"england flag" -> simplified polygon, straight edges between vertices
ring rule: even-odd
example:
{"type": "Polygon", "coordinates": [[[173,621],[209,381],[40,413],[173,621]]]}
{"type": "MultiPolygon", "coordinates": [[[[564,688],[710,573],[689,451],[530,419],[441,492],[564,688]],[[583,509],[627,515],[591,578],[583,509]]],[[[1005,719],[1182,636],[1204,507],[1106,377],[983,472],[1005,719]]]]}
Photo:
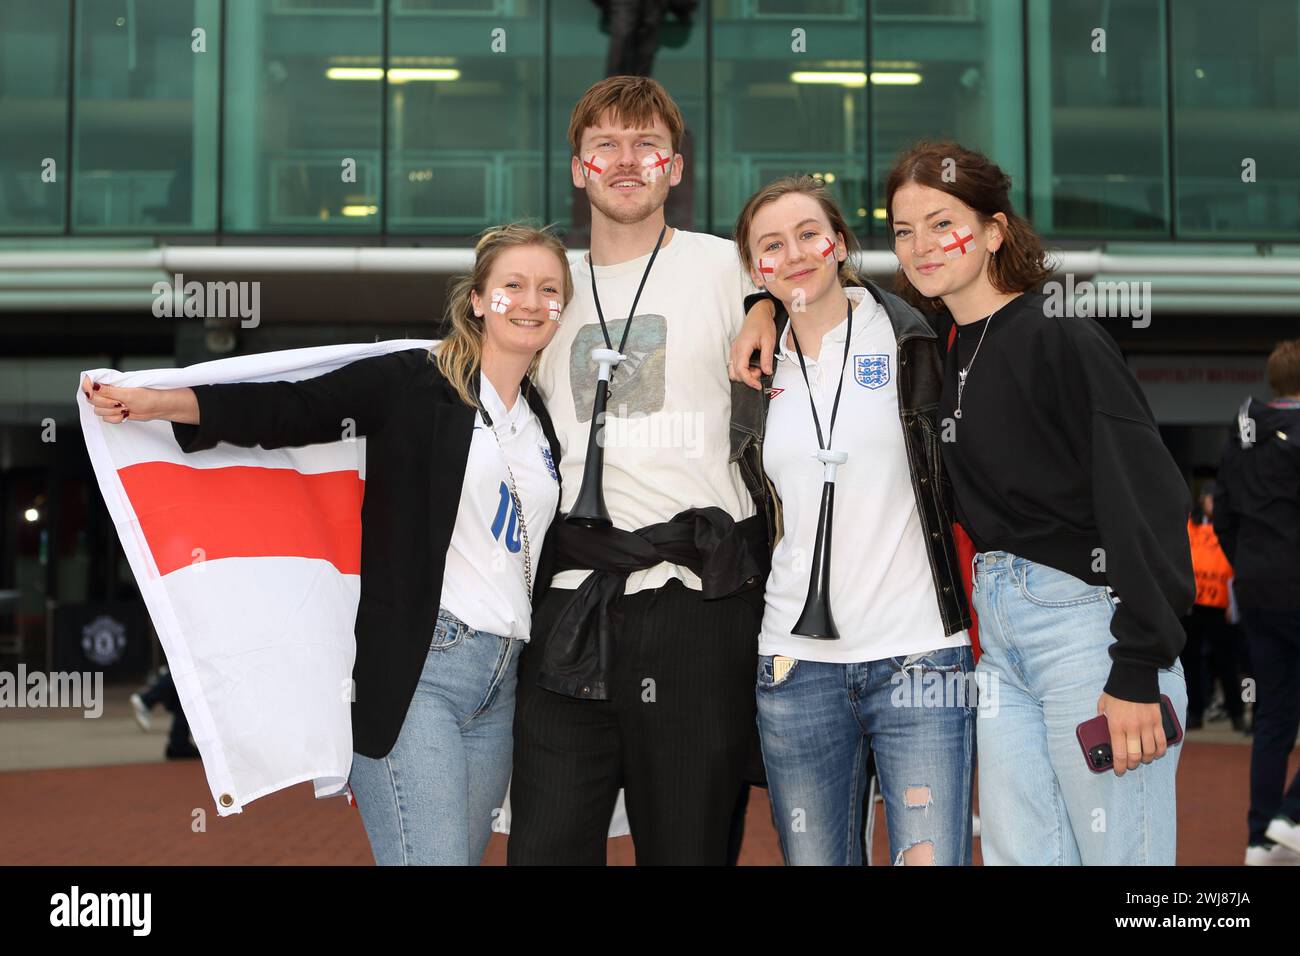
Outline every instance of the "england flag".
{"type": "MultiPolygon", "coordinates": [[[[361,505],[365,486],[365,438],[342,435],[337,442],[271,450],[225,444],[188,454],[179,449],[169,421],[104,423],[77,391],[82,430],[99,486],[166,656],[220,815],[233,814],[258,797],[310,779],[319,798],[343,793],[352,761],[351,676],[355,653],[354,627],[360,588],[361,505]]],[[[100,368],[83,371],[81,378],[113,386],[169,388],[218,383],[304,380],[371,356],[434,344],[419,340],[394,340],[367,344],[316,347],[229,358],[183,368],[128,372],[100,368]]]]}
{"type": "MultiPolygon", "coordinates": [[[[428,340],[393,340],[366,344],[314,347],[223,359],[182,368],[127,372],[101,368],[82,371],[76,395],[84,438],[99,486],[161,643],[220,815],[237,813],[258,797],[310,780],[318,798],[345,794],[352,758],[351,706],[356,614],[360,591],[361,509],[365,486],[365,438],[342,435],[340,441],[277,449],[249,448],[223,443],[191,454],[180,450],[168,421],[105,423],[79,392],[84,379],[109,386],[167,388],[240,382],[302,381],[372,356],[436,344],[428,340]]],[[[611,837],[630,833],[621,791],[608,831],[611,837]]],[[[508,793],[492,829],[508,834],[511,814],[508,793]]]]}

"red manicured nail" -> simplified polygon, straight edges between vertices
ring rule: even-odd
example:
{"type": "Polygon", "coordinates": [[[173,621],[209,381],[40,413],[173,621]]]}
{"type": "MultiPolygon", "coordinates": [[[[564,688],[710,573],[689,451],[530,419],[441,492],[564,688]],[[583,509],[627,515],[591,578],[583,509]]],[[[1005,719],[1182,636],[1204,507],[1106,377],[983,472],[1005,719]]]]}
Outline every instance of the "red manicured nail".
{"type": "Polygon", "coordinates": [[[94,390],[98,390],[100,389],[100,385],[98,383],[94,383],[92,387],[93,387],[94,390]]]}

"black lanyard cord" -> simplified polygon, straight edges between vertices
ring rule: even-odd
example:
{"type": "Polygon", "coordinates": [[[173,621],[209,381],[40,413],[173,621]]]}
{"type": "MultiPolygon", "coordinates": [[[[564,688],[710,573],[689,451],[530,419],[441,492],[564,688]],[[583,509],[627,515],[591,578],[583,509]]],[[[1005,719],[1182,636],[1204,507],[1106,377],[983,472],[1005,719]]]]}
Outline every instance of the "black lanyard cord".
{"type": "Polygon", "coordinates": [[[839,382],[836,392],[829,425],[829,432],[824,440],[820,422],[812,394],[804,357],[800,347],[792,317],[789,324],[789,328],[808,392],[811,410],[818,437],[819,450],[829,451],[841,396],[847,359],[851,346],[853,303],[850,298],[847,304],[847,325],[845,343],[839,382]]]}
{"type": "MultiPolygon", "coordinates": [[[[638,302],[662,243],[667,227],[666,223],[662,228],[634,298],[618,349],[619,354],[623,354],[623,350],[626,344],[638,302]]],[[[595,265],[591,262],[591,281],[593,297],[605,343],[608,349],[613,349],[612,343],[603,313],[596,286],[595,265]]]]}

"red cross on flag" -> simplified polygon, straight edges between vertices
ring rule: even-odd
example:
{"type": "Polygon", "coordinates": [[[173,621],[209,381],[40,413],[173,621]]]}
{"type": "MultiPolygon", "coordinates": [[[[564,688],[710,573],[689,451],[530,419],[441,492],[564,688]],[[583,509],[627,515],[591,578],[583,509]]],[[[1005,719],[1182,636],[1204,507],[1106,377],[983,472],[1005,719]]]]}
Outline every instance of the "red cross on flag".
{"type": "Polygon", "coordinates": [[[760,257],[758,264],[758,270],[761,276],[763,276],[765,281],[767,277],[775,275],[775,260],[770,258],[760,257]]]}
{"type": "Polygon", "coordinates": [[[957,258],[967,254],[967,246],[974,244],[973,230],[968,226],[962,226],[952,231],[949,237],[943,241],[942,247],[946,257],[951,258],[957,258]]]}
{"type": "Polygon", "coordinates": [[[512,303],[512,301],[502,288],[493,289],[491,301],[491,310],[500,314],[505,314],[512,303]]]}
{"type": "Polygon", "coordinates": [[[587,176],[600,175],[606,170],[600,166],[596,160],[596,156],[594,153],[583,161],[582,165],[587,176]]]}
{"type": "Polygon", "coordinates": [[[548,318],[553,321],[559,322],[562,309],[560,303],[555,300],[548,300],[547,306],[548,318]]]}
{"type": "Polygon", "coordinates": [[[823,236],[821,240],[822,246],[820,250],[821,255],[825,258],[830,256],[835,252],[836,245],[835,241],[829,237],[823,236]]]}

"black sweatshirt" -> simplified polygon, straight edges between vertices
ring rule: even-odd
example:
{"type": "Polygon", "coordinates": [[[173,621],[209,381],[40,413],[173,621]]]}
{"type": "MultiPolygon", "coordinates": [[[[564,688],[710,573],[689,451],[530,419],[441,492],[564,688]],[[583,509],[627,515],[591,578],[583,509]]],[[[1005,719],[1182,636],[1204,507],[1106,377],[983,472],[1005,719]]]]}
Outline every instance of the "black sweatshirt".
{"type": "Polygon", "coordinates": [[[1234,570],[1234,589],[1239,603],[1245,607],[1281,610],[1300,610],[1300,408],[1251,400],[1245,411],[1245,421],[1233,427],[1220,463],[1213,515],[1214,529],[1234,570]],[[1253,423],[1253,434],[1247,432],[1247,448],[1243,446],[1239,429],[1253,423]]]}
{"type": "MultiPolygon", "coordinates": [[[[1104,692],[1127,701],[1156,702],[1159,698],[1157,671],[1171,666],[1186,641],[1180,618],[1190,610],[1195,592],[1187,527],[1191,499],[1182,475],[1161,439],[1148,404],[1112,338],[1092,319],[1048,316],[1041,293],[1027,293],[1013,300],[987,320],[960,327],[945,362],[945,379],[940,406],[942,456],[953,486],[957,516],[979,551],[1003,550],[1112,589],[1120,602],[1112,619],[1111,671],[1104,692]],[[962,419],[954,419],[959,369],[968,366],[985,331],[962,397],[962,419]]],[[[946,342],[951,319],[943,313],[940,342],[946,342]]]]}

